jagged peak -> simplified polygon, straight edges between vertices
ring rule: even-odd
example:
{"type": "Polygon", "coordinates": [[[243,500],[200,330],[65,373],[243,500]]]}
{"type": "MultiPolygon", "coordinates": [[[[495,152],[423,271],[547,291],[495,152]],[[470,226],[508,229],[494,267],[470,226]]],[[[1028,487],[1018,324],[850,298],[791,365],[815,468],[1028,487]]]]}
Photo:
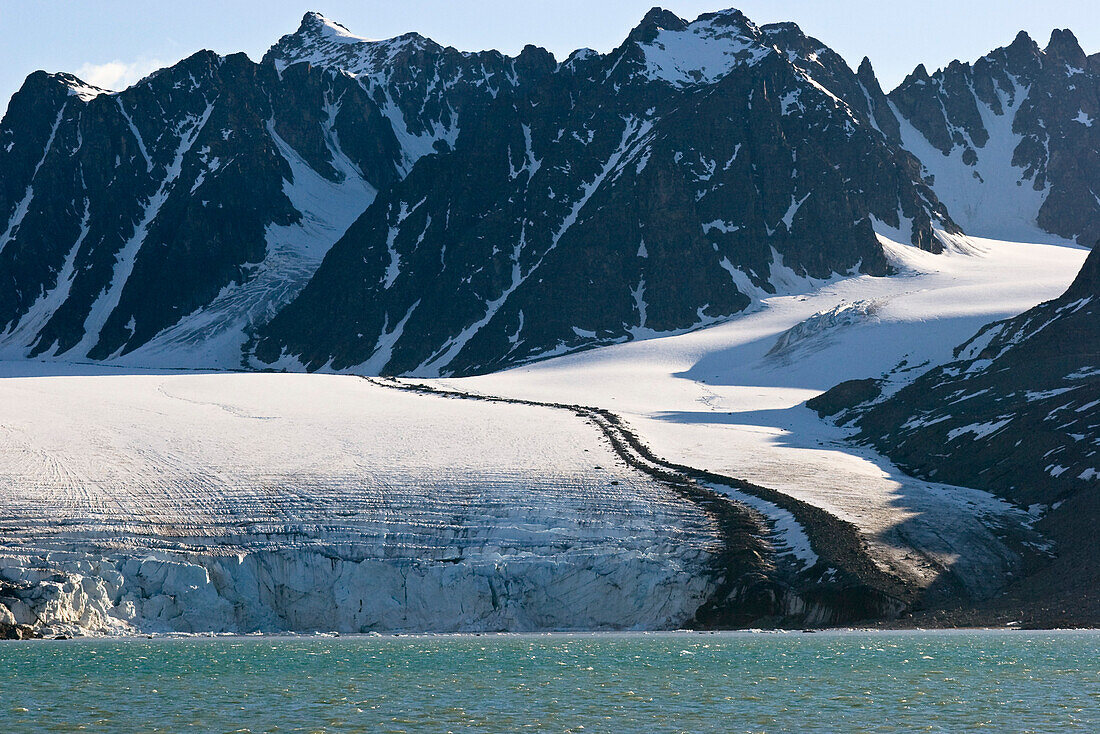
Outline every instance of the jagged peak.
{"type": "Polygon", "coordinates": [[[983,56],[974,64],[958,60],[954,60],[930,76],[924,64],[919,64],[913,72],[905,78],[899,88],[914,83],[924,83],[938,79],[942,80],[945,74],[969,74],[973,69],[984,66],[1006,66],[1013,73],[1018,73],[1021,69],[1030,68],[1039,58],[1043,54],[1080,68],[1087,66],[1088,58],[1079,45],[1074,35],[1068,30],[1054,29],[1047,50],[1041,50],[1039,46],[1026,31],[1022,30],[1017,33],[1011,44],[993,50],[983,56]]]}
{"type": "Polygon", "coordinates": [[[1021,30],[1017,34],[1011,44],[995,49],[979,59],[977,63],[998,66],[1007,64],[1018,69],[1030,65],[1040,55],[1040,49],[1038,45],[1025,30],[1021,30]]]}
{"type": "Polygon", "coordinates": [[[599,52],[591,48],[585,47],[574,51],[566,58],[566,63],[585,61],[602,56],[599,52]]]}
{"type": "Polygon", "coordinates": [[[903,81],[901,86],[906,86],[912,84],[923,84],[931,81],[931,77],[928,72],[926,67],[923,63],[919,63],[915,68],[903,81]]]}
{"type": "Polygon", "coordinates": [[[658,7],[652,7],[643,18],[640,25],[654,25],[662,29],[669,30],[682,30],[687,27],[688,22],[668,10],[658,7]]]}
{"type": "Polygon", "coordinates": [[[655,8],[647,13],[641,24],[631,32],[626,41],[615,53],[631,59],[631,64],[620,65],[617,60],[612,70],[624,78],[630,77],[640,69],[640,77],[652,81],[664,81],[676,87],[713,83],[727,74],[736,66],[756,63],[764,57],[775,53],[774,48],[763,40],[760,30],[739,11],[734,9],[704,14],[690,23],[666,10],[655,8]]]}
{"type": "Polygon", "coordinates": [[[336,38],[344,38],[353,42],[369,40],[358,36],[351,32],[348,28],[316,11],[307,11],[303,17],[296,35],[311,34],[320,34],[327,37],[336,38]]]}
{"type": "MultiPolygon", "coordinates": [[[[1001,50],[1007,59],[1014,63],[1030,63],[1030,60],[1038,56],[1040,49],[1038,45],[1026,31],[1021,30],[1010,45],[1001,50]]],[[[996,56],[997,50],[986,57],[991,58],[996,56]]]]}
{"type": "Polygon", "coordinates": [[[757,30],[757,26],[741,11],[735,8],[728,9],[713,12],[700,15],[696,22],[708,22],[715,25],[726,26],[735,26],[747,31],[753,31],[757,30]]]}
{"type": "Polygon", "coordinates": [[[514,60],[515,68],[527,74],[533,73],[540,76],[554,71],[558,66],[557,61],[553,54],[548,50],[533,44],[526,44],[514,60]]]}
{"type": "Polygon", "coordinates": [[[87,83],[70,73],[64,72],[51,73],[43,70],[38,70],[28,75],[16,94],[26,94],[39,97],[60,92],[87,101],[102,94],[114,94],[113,90],[104,89],[87,83]]]}
{"type": "MultiPolygon", "coordinates": [[[[740,32],[739,35],[758,37],[760,30],[753,22],[738,9],[732,8],[705,13],[690,22],[663,8],[653,7],[643,18],[627,38],[628,42],[632,41],[646,43],[652,41],[658,32],[663,31],[681,32],[706,27],[717,29],[733,28],[740,32]]],[[[772,24],[776,28],[786,24],[772,24]]],[[[797,26],[790,24],[789,25],[797,30],[797,26]]]]}
{"type": "Polygon", "coordinates": [[[1038,47],[1035,42],[1026,31],[1020,30],[1013,41],[1008,48],[1025,48],[1038,47]]]}
{"type": "Polygon", "coordinates": [[[1044,54],[1073,65],[1082,69],[1087,63],[1087,58],[1075,35],[1068,29],[1056,29],[1052,31],[1047,47],[1044,50],[1044,54]]]}
{"type": "Polygon", "coordinates": [[[820,56],[831,56],[834,60],[843,62],[840,57],[827,45],[818,39],[806,34],[800,26],[793,22],[781,22],[762,25],[758,29],[749,21],[744,36],[750,37],[754,35],[752,31],[757,31],[766,41],[784,52],[792,63],[797,59],[807,62],[820,62],[820,56]]]}
{"type": "Polygon", "coordinates": [[[627,38],[627,42],[648,43],[654,40],[660,31],[666,30],[677,31],[684,31],[688,26],[688,22],[671,12],[659,7],[655,7],[648,11],[641,21],[631,32],[627,38]]]}
{"type": "Polygon", "coordinates": [[[883,91],[869,57],[864,56],[857,69],[856,74],[857,81],[870,93],[876,96],[883,95],[883,91]]]}
{"type": "Polygon", "coordinates": [[[383,40],[374,40],[351,32],[348,28],[316,11],[310,11],[305,14],[297,31],[284,36],[269,49],[263,58],[263,63],[272,63],[280,70],[291,64],[305,62],[319,66],[332,66],[355,74],[375,71],[384,59],[401,50],[439,48],[437,44],[417,33],[411,32],[383,40]]]}
{"type": "Polygon", "coordinates": [[[767,35],[776,35],[782,33],[793,33],[801,36],[805,36],[805,34],[797,23],[790,21],[784,21],[766,24],[760,27],[761,32],[767,35]]]}
{"type": "Polygon", "coordinates": [[[575,71],[582,66],[598,60],[602,58],[601,54],[595,50],[587,47],[575,50],[561,63],[561,67],[575,71]]]}

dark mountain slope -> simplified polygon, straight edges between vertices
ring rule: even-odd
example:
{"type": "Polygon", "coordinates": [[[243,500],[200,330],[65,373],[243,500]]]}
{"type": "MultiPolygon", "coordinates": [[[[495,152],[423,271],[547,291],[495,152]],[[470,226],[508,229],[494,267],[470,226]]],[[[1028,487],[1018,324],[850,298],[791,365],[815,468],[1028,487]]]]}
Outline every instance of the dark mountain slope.
{"type": "Polygon", "coordinates": [[[1086,57],[1069,32],[1057,31],[1044,51],[1025,36],[971,65],[957,63],[931,76],[921,68],[887,97],[867,60],[854,73],[837,54],[790,23],[756,26],[736,10],[705,14],[692,23],[655,8],[618,49],[606,55],[580,50],[562,63],[533,46],[512,59],[497,52],[464,53],[413,33],[383,41],[367,41],[313,12],[259,62],[202,52],[117,93],[94,89],[69,75],[32,74],[0,123],[0,356],[88,359],[161,366],[327,368],[425,374],[468,374],[625,339],[690,329],[732,316],[768,293],[803,291],[836,274],[889,272],[878,234],[938,253],[958,232],[953,216],[980,235],[1095,238],[1098,218],[1097,57],[1086,57]]]}
{"type": "Polygon", "coordinates": [[[341,234],[340,217],[349,221],[369,203],[373,190],[397,178],[401,149],[391,133],[387,139],[379,113],[365,105],[366,92],[347,78],[304,66],[280,78],[272,67],[255,65],[242,55],[222,58],[204,51],[118,94],[85,93],[78,79],[35,74],[15,97],[2,124],[0,151],[0,220],[8,223],[0,242],[0,323],[6,327],[3,341],[14,351],[102,359],[127,353],[235,290],[240,297],[218,313],[232,328],[284,303],[308,279],[328,244],[341,234]],[[346,201],[314,202],[301,206],[294,184],[354,195],[351,213],[346,201]],[[373,141],[350,154],[331,145],[338,127],[373,141]],[[324,118],[326,101],[362,97],[357,114],[324,118]],[[245,288],[275,264],[278,260],[280,287],[245,288]],[[52,130],[48,140],[22,143],[23,130],[52,130]],[[12,159],[29,154],[41,156],[35,169],[12,159]],[[324,222],[308,228],[307,218],[324,222]]]}

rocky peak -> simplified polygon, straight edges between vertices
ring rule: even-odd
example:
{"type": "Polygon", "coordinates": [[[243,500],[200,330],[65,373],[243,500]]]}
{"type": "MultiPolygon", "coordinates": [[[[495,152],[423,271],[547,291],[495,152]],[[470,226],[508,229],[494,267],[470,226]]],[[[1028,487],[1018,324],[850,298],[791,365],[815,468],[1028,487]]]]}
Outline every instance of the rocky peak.
{"type": "Polygon", "coordinates": [[[111,91],[103,88],[88,84],[74,75],[66,73],[59,73],[51,75],[52,79],[60,83],[69,89],[69,93],[82,99],[87,100],[111,91]]]}
{"type": "Polygon", "coordinates": [[[521,74],[536,77],[551,73],[555,70],[557,63],[552,53],[545,49],[528,43],[522,50],[515,60],[516,71],[521,74]]]}
{"type": "Polygon", "coordinates": [[[867,93],[877,103],[880,99],[885,104],[885,97],[869,58],[865,56],[860,63],[856,72],[856,79],[862,86],[867,93]]]}
{"type": "MultiPolygon", "coordinates": [[[[1003,57],[1012,68],[1024,68],[1033,64],[1040,54],[1040,49],[1037,43],[1024,31],[1020,31],[1011,44],[1003,49],[1003,57]]],[[[995,51],[989,56],[1002,56],[995,51]]]]}
{"type": "Polygon", "coordinates": [[[875,73],[869,57],[864,56],[859,65],[857,71],[857,75],[861,80],[861,81],[874,79],[877,84],[877,77],[875,73]]]}
{"type": "Polygon", "coordinates": [[[328,18],[319,12],[315,11],[309,11],[304,14],[297,33],[299,35],[303,35],[311,33],[318,33],[328,35],[343,35],[352,36],[351,31],[341,24],[328,18]]]}
{"type": "Polygon", "coordinates": [[[665,82],[677,88],[713,83],[741,64],[753,64],[774,51],[769,40],[763,38],[762,31],[737,10],[705,14],[690,23],[665,10],[655,8],[648,13],[639,26],[632,31],[624,44],[612,54],[614,74],[612,78],[617,83],[632,83],[640,80],[665,82]]]}
{"type": "Polygon", "coordinates": [[[924,64],[920,63],[910,74],[906,76],[902,83],[902,87],[908,86],[912,84],[923,84],[931,82],[931,78],[924,64]]]}
{"type": "Polygon", "coordinates": [[[777,49],[786,55],[788,61],[802,69],[818,71],[827,69],[829,74],[842,73],[847,76],[852,73],[846,62],[830,48],[816,38],[806,35],[798,25],[792,22],[765,24],[758,29],[750,23],[744,28],[742,35],[746,38],[758,37],[761,45],[777,49]]]}
{"type": "Polygon", "coordinates": [[[1088,64],[1086,55],[1072,32],[1067,29],[1053,29],[1048,46],[1044,50],[1045,55],[1078,69],[1084,69],[1088,64]]]}
{"type": "Polygon", "coordinates": [[[313,65],[336,68],[355,74],[376,73],[380,66],[396,52],[402,50],[424,50],[437,45],[419,34],[409,33],[386,40],[376,41],[355,35],[344,26],[316,12],[307,12],[304,16],[298,30],[283,37],[266,52],[262,62],[274,64],[280,70],[294,63],[307,62],[313,65]]]}
{"type": "Polygon", "coordinates": [[[642,42],[644,43],[652,41],[660,30],[682,31],[687,28],[688,22],[669,11],[659,7],[654,7],[645,15],[639,24],[628,36],[628,41],[642,42]]]}
{"type": "MultiPolygon", "coordinates": [[[[744,32],[754,33],[756,30],[756,25],[739,10],[731,8],[726,10],[701,15],[696,22],[706,22],[716,26],[735,27],[744,32]]],[[[795,24],[791,23],[790,25],[796,28],[795,24]]]]}
{"type": "Polygon", "coordinates": [[[67,73],[50,73],[39,70],[31,74],[25,79],[23,84],[13,97],[13,104],[18,98],[35,99],[49,99],[60,98],[66,95],[79,97],[84,100],[112,91],[90,85],[74,75],[67,73]]]}
{"type": "Polygon", "coordinates": [[[863,89],[868,101],[869,111],[875,125],[891,142],[896,144],[900,139],[900,127],[897,119],[890,108],[888,100],[878,80],[869,58],[865,56],[862,60],[856,72],[856,80],[863,89]]]}
{"type": "Polygon", "coordinates": [[[1038,46],[1026,31],[1020,30],[1015,37],[1013,41],[1007,48],[1021,51],[1032,50],[1038,50],[1038,46]]]}

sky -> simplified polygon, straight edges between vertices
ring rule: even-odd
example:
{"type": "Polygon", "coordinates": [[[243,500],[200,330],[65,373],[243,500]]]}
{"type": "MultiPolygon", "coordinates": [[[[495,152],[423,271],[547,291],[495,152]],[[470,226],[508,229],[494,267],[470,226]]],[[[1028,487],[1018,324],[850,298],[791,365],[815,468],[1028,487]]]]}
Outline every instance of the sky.
{"type": "MultiPolygon", "coordinates": [[[[497,49],[513,55],[529,42],[549,49],[560,59],[576,48],[587,47],[605,52],[617,46],[657,0],[317,0],[190,0],[183,2],[116,0],[0,0],[0,110],[28,74],[39,69],[71,72],[91,83],[111,89],[122,89],[156,68],[169,65],[204,47],[220,53],[245,52],[256,61],[282,35],[295,31],[304,12],[315,9],[365,38],[387,38],[412,30],[463,50],[497,49]]],[[[864,55],[870,57],[885,90],[892,89],[920,62],[931,71],[955,59],[972,60],[1010,42],[1022,28],[1044,47],[1053,28],[1071,28],[1088,54],[1100,51],[1100,2],[1089,0],[751,0],[667,0],[661,5],[687,19],[734,4],[757,24],[791,20],[842,55],[854,69],[864,55]]]]}

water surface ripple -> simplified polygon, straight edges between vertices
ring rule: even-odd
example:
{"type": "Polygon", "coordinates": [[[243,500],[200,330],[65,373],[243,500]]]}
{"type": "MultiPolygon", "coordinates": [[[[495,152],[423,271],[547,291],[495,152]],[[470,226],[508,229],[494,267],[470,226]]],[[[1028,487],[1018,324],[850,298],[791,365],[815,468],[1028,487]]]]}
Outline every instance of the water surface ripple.
{"type": "Polygon", "coordinates": [[[80,731],[573,732],[950,732],[973,730],[1024,732],[1100,731],[1100,632],[852,632],[805,634],[631,634],[321,638],[252,638],[42,641],[0,644],[0,728],[7,732],[80,731]]]}

